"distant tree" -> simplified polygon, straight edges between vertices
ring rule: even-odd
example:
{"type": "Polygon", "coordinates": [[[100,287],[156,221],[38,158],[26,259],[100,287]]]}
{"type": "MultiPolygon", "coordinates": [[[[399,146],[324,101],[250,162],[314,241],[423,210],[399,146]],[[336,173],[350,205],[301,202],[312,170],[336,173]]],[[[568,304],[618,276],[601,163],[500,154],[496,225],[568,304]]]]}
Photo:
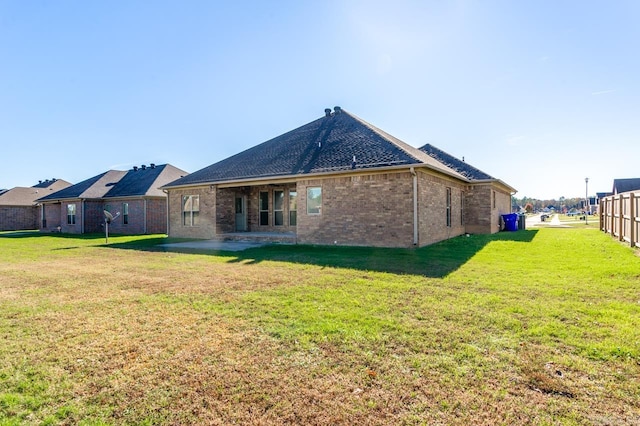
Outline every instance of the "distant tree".
{"type": "Polygon", "coordinates": [[[532,212],[534,208],[532,204],[529,201],[525,206],[524,208],[527,213],[531,213],[532,212]]]}

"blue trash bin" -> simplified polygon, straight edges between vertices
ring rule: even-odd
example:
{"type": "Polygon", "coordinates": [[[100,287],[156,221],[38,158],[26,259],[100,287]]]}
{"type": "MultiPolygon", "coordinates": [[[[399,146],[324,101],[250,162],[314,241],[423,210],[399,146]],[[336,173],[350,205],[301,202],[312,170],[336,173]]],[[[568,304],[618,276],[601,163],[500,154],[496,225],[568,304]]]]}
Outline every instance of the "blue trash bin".
{"type": "Polygon", "coordinates": [[[517,231],[518,229],[518,215],[514,213],[512,214],[506,214],[502,215],[505,225],[505,230],[508,231],[517,231]]]}

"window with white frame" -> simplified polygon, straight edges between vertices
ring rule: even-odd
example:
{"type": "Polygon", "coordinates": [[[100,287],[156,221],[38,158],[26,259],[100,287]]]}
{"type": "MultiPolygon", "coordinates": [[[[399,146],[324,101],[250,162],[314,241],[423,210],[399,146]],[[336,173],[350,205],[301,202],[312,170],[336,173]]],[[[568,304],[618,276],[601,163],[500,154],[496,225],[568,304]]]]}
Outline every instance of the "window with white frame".
{"type": "Polygon", "coordinates": [[[184,195],[183,198],[182,208],[183,216],[183,226],[194,226],[198,225],[199,221],[199,195],[184,195]]]}
{"type": "Polygon", "coordinates": [[[124,223],[125,225],[129,223],[129,203],[123,203],[122,208],[123,225],[124,223]]]}
{"type": "Polygon", "coordinates": [[[322,187],[307,187],[307,215],[320,215],[322,210],[322,187]]]}
{"type": "Polygon", "coordinates": [[[67,223],[68,225],[72,225],[76,224],[76,205],[74,204],[68,204],[67,207],[67,223]]]}

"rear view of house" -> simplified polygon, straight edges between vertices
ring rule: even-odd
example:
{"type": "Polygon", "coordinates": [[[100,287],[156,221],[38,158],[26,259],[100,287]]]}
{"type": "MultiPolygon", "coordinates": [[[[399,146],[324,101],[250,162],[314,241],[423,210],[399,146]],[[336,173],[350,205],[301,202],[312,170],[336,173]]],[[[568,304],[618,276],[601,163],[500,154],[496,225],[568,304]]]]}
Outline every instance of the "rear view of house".
{"type": "Polygon", "coordinates": [[[40,230],[47,232],[82,233],[102,232],[104,224],[104,209],[114,214],[121,213],[110,225],[110,232],[133,235],[135,234],[167,233],[167,197],[160,187],[176,179],[186,176],[186,172],[168,164],[162,165],[152,164],[148,166],[134,167],[129,171],[110,170],[38,200],[41,207],[41,217],[40,230]]]}
{"type": "Polygon", "coordinates": [[[71,185],[69,182],[59,179],[47,179],[31,187],[17,187],[0,192],[0,231],[31,230],[38,229],[39,217],[39,207],[36,201],[37,199],[47,195],[52,194],[71,185]]]}
{"type": "Polygon", "coordinates": [[[430,145],[416,149],[339,107],[332,110],[326,108],[324,116],[305,125],[177,180],[165,186],[169,196],[169,235],[173,237],[218,238],[282,234],[299,243],[401,247],[423,246],[468,232],[479,233],[493,233],[499,230],[501,214],[510,213],[512,187],[430,145]]]}

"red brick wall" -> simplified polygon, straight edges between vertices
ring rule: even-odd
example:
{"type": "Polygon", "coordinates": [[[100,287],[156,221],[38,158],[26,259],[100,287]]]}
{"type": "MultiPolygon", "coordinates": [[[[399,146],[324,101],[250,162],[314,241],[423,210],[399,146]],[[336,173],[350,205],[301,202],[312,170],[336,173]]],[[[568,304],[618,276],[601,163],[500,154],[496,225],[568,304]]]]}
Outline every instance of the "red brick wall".
{"type": "Polygon", "coordinates": [[[0,231],[23,230],[38,229],[37,222],[38,216],[38,207],[32,206],[2,206],[0,209],[0,231]]]}
{"type": "Polygon", "coordinates": [[[159,233],[166,234],[167,232],[167,201],[166,197],[161,199],[147,199],[147,228],[146,233],[151,234],[159,233]]]}
{"type": "MultiPolygon", "coordinates": [[[[45,213],[46,227],[42,227],[41,214],[40,210],[38,214],[38,219],[40,230],[44,232],[48,232],[57,231],[57,227],[62,226],[61,219],[61,203],[56,203],[50,204],[48,203],[44,205],[45,213]]],[[[66,222],[66,209],[64,219],[66,222]]]]}
{"type": "Polygon", "coordinates": [[[59,205],[60,209],[60,218],[61,232],[65,233],[80,234],[82,231],[82,216],[83,218],[82,203],[80,202],[63,202],[59,205]],[[76,207],[76,217],[75,224],[71,225],[67,224],[67,206],[70,204],[74,204],[76,207]]]}
{"type": "MultiPolygon", "coordinates": [[[[100,200],[96,201],[84,201],[84,213],[83,217],[85,222],[84,227],[84,233],[93,233],[104,232],[104,216],[103,211],[106,205],[100,200]]],[[[110,232],[115,232],[110,229],[110,232]]],[[[110,202],[105,204],[112,204],[110,202]]],[[[78,221],[78,216],[76,220],[78,221]]]]}

